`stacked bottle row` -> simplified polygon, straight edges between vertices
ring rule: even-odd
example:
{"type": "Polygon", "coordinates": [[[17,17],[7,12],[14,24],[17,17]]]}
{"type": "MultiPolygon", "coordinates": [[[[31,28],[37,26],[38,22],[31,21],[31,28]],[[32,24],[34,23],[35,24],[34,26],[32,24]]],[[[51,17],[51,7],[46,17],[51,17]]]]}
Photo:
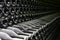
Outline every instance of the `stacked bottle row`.
{"type": "Polygon", "coordinates": [[[52,36],[52,34],[53,36],[56,30],[56,26],[54,26],[55,24],[55,20],[59,17],[55,14],[51,15],[50,15],[42,17],[38,19],[32,20],[30,21],[17,24],[18,25],[9,26],[6,28],[0,28],[0,39],[3,40],[50,40],[50,39],[52,36]],[[50,35],[49,36],[49,34],[50,34],[50,35]]]}
{"type": "Polygon", "coordinates": [[[57,19],[60,17],[55,17],[55,19],[53,16],[49,15],[51,16],[48,15],[48,16],[41,18],[40,19],[38,23],[37,21],[37,25],[35,24],[36,27],[40,27],[42,28],[37,28],[38,30],[33,36],[29,37],[29,40],[52,40],[53,39],[54,40],[54,38],[56,34],[55,34],[57,30],[57,25],[55,25],[59,22],[58,21],[57,19]],[[50,18],[52,17],[53,17],[54,18],[50,18]],[[38,25],[39,24],[41,25],[38,25]]]}
{"type": "Polygon", "coordinates": [[[40,3],[38,0],[0,0],[0,21],[1,27],[5,27],[10,26],[14,24],[15,24],[26,21],[33,19],[36,19],[34,18],[38,17],[42,14],[47,14],[43,12],[51,12],[46,10],[48,9],[50,7],[46,7],[41,4],[40,3]],[[44,13],[39,13],[42,12],[44,13]],[[46,8],[47,8],[47,9],[46,9],[46,8]]]}

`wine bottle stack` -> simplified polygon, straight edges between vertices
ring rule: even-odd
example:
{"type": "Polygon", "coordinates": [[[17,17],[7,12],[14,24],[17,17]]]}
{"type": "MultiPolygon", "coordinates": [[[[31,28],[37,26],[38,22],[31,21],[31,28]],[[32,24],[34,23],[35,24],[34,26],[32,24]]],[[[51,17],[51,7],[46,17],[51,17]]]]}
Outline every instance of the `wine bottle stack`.
{"type": "MultiPolygon", "coordinates": [[[[32,20],[33,19],[39,18],[42,14],[47,14],[47,13],[53,12],[53,11],[50,10],[48,9],[51,9],[52,7],[45,6],[40,3],[38,0],[0,0],[0,17],[3,20],[2,23],[1,23],[2,25],[1,25],[2,27],[12,26],[13,24],[17,24],[21,22],[28,21],[28,20],[32,20]]],[[[54,12],[56,12],[54,11],[54,12]]]]}
{"type": "Polygon", "coordinates": [[[55,14],[52,15],[50,15],[42,17],[41,18],[29,21],[20,23],[10,26],[9,26],[5,28],[0,28],[0,36],[1,40],[51,40],[52,38],[52,36],[53,38],[55,34],[57,29],[56,26],[57,21],[56,20],[60,17],[55,14]]]}
{"type": "Polygon", "coordinates": [[[52,14],[49,13],[57,12],[55,11],[57,10],[52,10],[53,7],[49,6],[51,7],[43,5],[40,1],[36,0],[0,0],[0,40],[49,40],[52,34],[54,37],[53,33],[55,33],[56,27],[54,26],[55,24],[54,23],[56,22],[54,22],[58,17],[58,15],[56,14],[52,14]],[[52,22],[53,23],[51,27],[48,26],[51,25],[52,22]],[[51,34],[49,33],[52,32],[51,34]],[[48,16],[45,16],[46,15],[47,15],[48,16]],[[48,37],[49,35],[49,39],[48,37]],[[49,14],[49,15],[46,14],[49,14]]]}

